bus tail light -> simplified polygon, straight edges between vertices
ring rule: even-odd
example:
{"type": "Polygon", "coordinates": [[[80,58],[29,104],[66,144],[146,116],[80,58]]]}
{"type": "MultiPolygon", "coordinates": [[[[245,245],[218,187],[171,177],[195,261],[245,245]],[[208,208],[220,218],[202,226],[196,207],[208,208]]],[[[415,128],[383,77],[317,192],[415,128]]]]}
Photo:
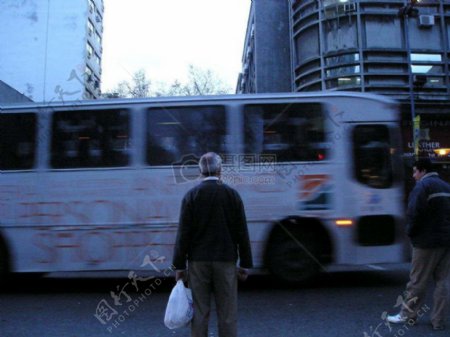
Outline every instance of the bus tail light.
{"type": "Polygon", "coordinates": [[[353,220],[351,219],[337,219],[335,222],[337,226],[341,227],[345,227],[352,226],[353,224],[353,220]]]}

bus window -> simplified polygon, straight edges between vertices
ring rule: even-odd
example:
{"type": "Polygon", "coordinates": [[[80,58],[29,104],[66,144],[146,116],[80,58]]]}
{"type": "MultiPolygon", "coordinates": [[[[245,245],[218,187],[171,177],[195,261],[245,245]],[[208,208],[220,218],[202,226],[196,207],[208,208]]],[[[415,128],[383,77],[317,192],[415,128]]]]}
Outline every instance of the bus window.
{"type": "Polygon", "coordinates": [[[353,133],[354,161],[355,175],[358,181],[371,187],[376,188],[387,188],[391,187],[393,180],[392,163],[389,130],[386,125],[360,125],[355,127],[353,133]]]}
{"type": "Polygon", "coordinates": [[[194,159],[200,157],[203,153],[211,151],[218,153],[222,153],[226,152],[226,130],[225,111],[223,106],[191,106],[189,107],[153,108],[148,110],[147,119],[147,163],[151,165],[167,165],[183,163],[186,158],[194,159]]]}
{"type": "Polygon", "coordinates": [[[75,111],[55,112],[53,116],[52,128],[51,159],[51,164],[53,168],[79,168],[110,167],[127,166],[129,159],[129,115],[127,111],[123,110],[102,110],[100,111],[75,111]]]}
{"type": "Polygon", "coordinates": [[[304,161],[318,161],[326,159],[325,132],[324,128],[325,122],[324,114],[320,104],[267,104],[249,105],[245,106],[245,153],[254,155],[267,154],[276,155],[277,162],[304,161]]]}
{"type": "Polygon", "coordinates": [[[33,113],[22,113],[20,114],[0,114],[0,170],[24,170],[33,168],[35,159],[36,137],[36,115],[33,113]]]}

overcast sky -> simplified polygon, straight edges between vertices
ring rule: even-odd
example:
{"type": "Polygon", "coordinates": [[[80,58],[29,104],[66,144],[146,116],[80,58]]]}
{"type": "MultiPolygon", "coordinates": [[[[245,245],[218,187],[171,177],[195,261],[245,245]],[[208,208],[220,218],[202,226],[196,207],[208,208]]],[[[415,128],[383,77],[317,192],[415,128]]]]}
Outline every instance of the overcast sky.
{"type": "Polygon", "coordinates": [[[102,91],[107,91],[123,80],[130,80],[132,74],[140,69],[145,69],[148,78],[155,82],[164,82],[171,83],[176,79],[185,80],[189,64],[214,71],[227,84],[234,90],[241,68],[241,60],[251,0],[105,0],[102,67],[102,91]]]}

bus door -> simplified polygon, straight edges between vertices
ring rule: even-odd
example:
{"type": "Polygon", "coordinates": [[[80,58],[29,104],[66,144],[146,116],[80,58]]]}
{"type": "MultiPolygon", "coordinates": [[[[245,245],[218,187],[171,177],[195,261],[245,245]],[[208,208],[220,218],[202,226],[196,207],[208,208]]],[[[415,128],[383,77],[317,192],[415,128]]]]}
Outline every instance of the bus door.
{"type": "Polygon", "coordinates": [[[352,189],[351,194],[353,211],[355,215],[354,224],[353,240],[356,245],[356,262],[369,263],[373,260],[379,261],[383,259],[387,262],[398,259],[398,255],[393,252],[400,249],[398,233],[400,221],[402,214],[402,189],[399,183],[400,157],[398,139],[398,131],[396,125],[387,123],[356,124],[350,131],[352,159],[351,172],[352,189]],[[377,251],[373,250],[378,247],[377,251]]]}

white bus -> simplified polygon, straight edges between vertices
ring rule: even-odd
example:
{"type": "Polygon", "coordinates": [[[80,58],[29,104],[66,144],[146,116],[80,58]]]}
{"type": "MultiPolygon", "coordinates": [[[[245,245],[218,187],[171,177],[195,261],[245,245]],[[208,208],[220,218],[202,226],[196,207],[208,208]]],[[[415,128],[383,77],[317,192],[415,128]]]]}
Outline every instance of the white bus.
{"type": "Polygon", "coordinates": [[[0,106],[0,272],[30,272],[139,270],[150,263],[158,272],[170,267],[181,201],[183,194],[201,180],[196,162],[201,154],[211,151],[221,154],[224,161],[222,179],[240,193],[245,205],[256,272],[268,271],[281,279],[293,282],[309,279],[321,271],[335,267],[402,262],[405,258],[402,230],[403,210],[398,114],[396,103],[381,96],[337,92],[327,93],[251,95],[142,99],[120,99],[43,104],[37,103],[0,106]]]}

